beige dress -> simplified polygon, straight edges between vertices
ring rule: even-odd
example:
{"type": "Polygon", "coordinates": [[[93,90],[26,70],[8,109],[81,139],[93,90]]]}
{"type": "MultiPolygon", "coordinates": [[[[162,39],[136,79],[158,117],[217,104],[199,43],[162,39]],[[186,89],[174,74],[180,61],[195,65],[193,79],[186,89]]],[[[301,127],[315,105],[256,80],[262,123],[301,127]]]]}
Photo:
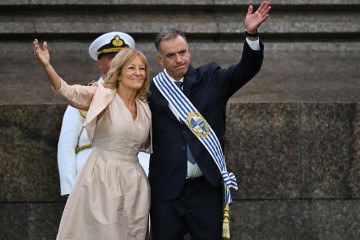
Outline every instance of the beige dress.
{"type": "Polygon", "coordinates": [[[120,97],[116,93],[111,102],[96,118],[96,130],[93,136],[93,150],[77,178],[73,189],[67,201],[60,224],[57,239],[96,240],[142,240],[146,239],[148,229],[148,217],[150,205],[150,190],[148,180],[144,171],[139,162],[137,157],[139,150],[144,148],[144,144],[148,142],[151,125],[149,118],[139,100],[137,100],[137,116],[135,120],[120,97]]]}

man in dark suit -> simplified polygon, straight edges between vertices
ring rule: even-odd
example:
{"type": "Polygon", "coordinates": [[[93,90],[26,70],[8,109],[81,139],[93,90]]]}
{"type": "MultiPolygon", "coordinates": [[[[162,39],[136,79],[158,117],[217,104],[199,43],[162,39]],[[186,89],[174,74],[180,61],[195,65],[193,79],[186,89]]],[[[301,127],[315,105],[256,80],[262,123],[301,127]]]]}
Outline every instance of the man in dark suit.
{"type": "MultiPolygon", "coordinates": [[[[152,82],[150,88],[151,95],[149,99],[149,103],[152,114],[153,140],[153,153],[150,158],[149,177],[151,188],[151,208],[150,212],[153,240],[182,240],[188,231],[193,239],[212,240],[222,239],[223,193],[222,176],[217,165],[208,151],[193,132],[181,119],[177,110],[162,94],[156,84],[152,82]]],[[[155,43],[159,65],[164,67],[163,76],[178,85],[186,96],[211,127],[219,141],[222,149],[224,149],[225,137],[225,110],[227,102],[232,95],[254,77],[261,67],[263,58],[263,46],[257,35],[257,29],[268,18],[271,7],[269,1],[263,1],[255,13],[250,4],[245,20],[245,32],[247,36],[240,62],[231,66],[227,69],[222,69],[218,64],[214,62],[195,68],[190,63],[190,50],[183,32],[178,29],[171,29],[162,31],[156,36],[155,43]]]]}

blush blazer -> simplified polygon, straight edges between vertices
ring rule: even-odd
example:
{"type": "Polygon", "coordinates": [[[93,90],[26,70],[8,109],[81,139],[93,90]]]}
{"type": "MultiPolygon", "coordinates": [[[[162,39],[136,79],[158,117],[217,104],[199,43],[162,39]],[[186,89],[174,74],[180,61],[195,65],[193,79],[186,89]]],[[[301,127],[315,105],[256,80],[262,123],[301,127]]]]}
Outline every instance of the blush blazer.
{"type": "MultiPolygon", "coordinates": [[[[93,141],[96,128],[96,124],[98,116],[100,115],[116,96],[116,89],[105,88],[101,83],[96,82],[90,86],[74,85],[69,85],[62,79],[60,89],[54,91],[66,100],[68,104],[78,109],[87,110],[87,115],[83,125],[86,128],[89,139],[91,142],[93,141]]],[[[151,121],[151,112],[147,103],[137,99],[136,102],[139,106],[143,108],[147,116],[149,121],[151,121]]],[[[145,147],[140,150],[150,153],[152,152],[152,129],[150,129],[150,134],[149,139],[145,147]]]]}

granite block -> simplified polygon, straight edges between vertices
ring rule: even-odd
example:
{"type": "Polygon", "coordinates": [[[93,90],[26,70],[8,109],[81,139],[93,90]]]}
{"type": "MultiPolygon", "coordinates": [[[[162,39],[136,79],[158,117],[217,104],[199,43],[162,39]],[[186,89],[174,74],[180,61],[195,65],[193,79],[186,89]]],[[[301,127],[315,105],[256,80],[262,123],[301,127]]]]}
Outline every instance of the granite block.
{"type": "Polygon", "coordinates": [[[251,104],[229,103],[227,109],[226,137],[227,141],[225,153],[228,169],[234,172],[238,179],[239,191],[233,191],[234,199],[313,198],[359,198],[360,167],[359,148],[359,107],[357,103],[313,103],[293,104],[289,103],[267,104],[251,104]]]}
{"type": "Polygon", "coordinates": [[[28,204],[28,208],[29,228],[28,230],[29,234],[29,240],[42,240],[55,239],[57,234],[60,221],[65,204],[65,202],[52,202],[48,203],[34,203],[28,204]]]}
{"type": "Polygon", "coordinates": [[[28,232],[29,220],[27,215],[28,213],[27,209],[27,205],[23,203],[4,203],[3,200],[0,204],[0,239],[5,240],[21,240],[28,239],[28,232]]]}
{"type": "Polygon", "coordinates": [[[237,177],[239,191],[234,191],[233,197],[236,199],[259,199],[282,198],[299,198],[301,195],[301,170],[300,139],[301,135],[300,116],[300,105],[296,104],[263,104],[259,103],[255,104],[247,103],[249,104],[231,103],[227,107],[226,139],[227,139],[225,151],[227,165],[229,170],[234,172],[237,177]]]}
{"type": "Polygon", "coordinates": [[[302,167],[303,171],[302,176],[303,179],[302,198],[360,198],[359,186],[360,172],[358,171],[360,164],[358,149],[358,133],[353,131],[359,127],[359,119],[358,104],[332,103],[323,104],[319,103],[302,104],[301,119],[301,145],[302,167]]]}
{"type": "MultiPolygon", "coordinates": [[[[275,200],[253,201],[235,201],[230,208],[230,217],[231,239],[252,240],[264,239],[269,240],[285,240],[289,239],[300,240],[306,240],[310,239],[319,240],[333,240],[356,239],[359,234],[360,225],[359,208],[360,204],[359,200],[315,200],[275,200]]],[[[0,232],[0,239],[8,240],[29,239],[35,240],[42,239],[54,239],[56,235],[61,215],[64,207],[64,203],[0,203],[1,213],[0,220],[2,228],[0,232]]],[[[188,234],[184,239],[192,239],[188,234]]]]}
{"type": "Polygon", "coordinates": [[[57,143],[62,119],[62,115],[65,110],[65,105],[57,105],[15,106],[8,105],[4,106],[0,106],[1,111],[0,122],[0,154],[0,174],[1,178],[0,185],[0,202],[7,202],[52,201],[63,201],[59,195],[59,181],[56,157],[57,151],[57,143]]]}
{"type": "Polygon", "coordinates": [[[0,210],[2,214],[0,216],[0,239],[5,240],[42,240],[55,239],[57,233],[60,220],[64,206],[64,203],[58,203],[0,203],[0,210]]]}
{"type": "Polygon", "coordinates": [[[360,138],[360,105],[358,102],[355,106],[355,113],[356,111],[355,117],[352,124],[353,130],[353,134],[352,151],[353,155],[349,163],[349,171],[348,171],[346,179],[347,179],[346,184],[347,188],[351,191],[352,195],[353,195],[357,197],[359,196],[360,188],[360,138]]]}
{"type": "Polygon", "coordinates": [[[360,215],[358,214],[360,210],[360,204],[359,200],[322,200],[310,199],[308,200],[276,200],[254,201],[238,201],[231,205],[230,212],[230,220],[232,239],[251,240],[286,240],[290,239],[295,240],[332,240],[357,239],[360,233],[360,215]]]}
{"type": "MultiPolygon", "coordinates": [[[[299,103],[229,103],[227,110],[226,136],[227,140],[225,154],[229,171],[233,171],[238,178],[239,190],[233,193],[234,199],[320,198],[359,198],[360,165],[359,152],[359,104],[325,103],[321,104],[299,103]]],[[[59,183],[56,156],[58,138],[63,114],[66,104],[50,105],[1,105],[0,110],[1,114],[0,121],[1,162],[0,200],[21,202],[34,201],[63,201],[59,196],[59,183]]]]}

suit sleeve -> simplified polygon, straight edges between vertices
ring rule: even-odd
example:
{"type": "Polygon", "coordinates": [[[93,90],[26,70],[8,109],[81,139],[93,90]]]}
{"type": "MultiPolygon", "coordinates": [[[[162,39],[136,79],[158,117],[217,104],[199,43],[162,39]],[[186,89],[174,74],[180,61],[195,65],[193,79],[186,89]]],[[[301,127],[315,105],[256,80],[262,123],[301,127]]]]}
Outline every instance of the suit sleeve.
{"type": "Polygon", "coordinates": [[[260,41],[260,50],[252,50],[249,46],[245,40],[241,59],[239,63],[232,65],[227,69],[221,69],[220,67],[214,68],[214,76],[216,83],[222,91],[222,95],[223,95],[226,101],[238,90],[254,77],[260,70],[262,65],[264,48],[263,44],[260,41]]]}

